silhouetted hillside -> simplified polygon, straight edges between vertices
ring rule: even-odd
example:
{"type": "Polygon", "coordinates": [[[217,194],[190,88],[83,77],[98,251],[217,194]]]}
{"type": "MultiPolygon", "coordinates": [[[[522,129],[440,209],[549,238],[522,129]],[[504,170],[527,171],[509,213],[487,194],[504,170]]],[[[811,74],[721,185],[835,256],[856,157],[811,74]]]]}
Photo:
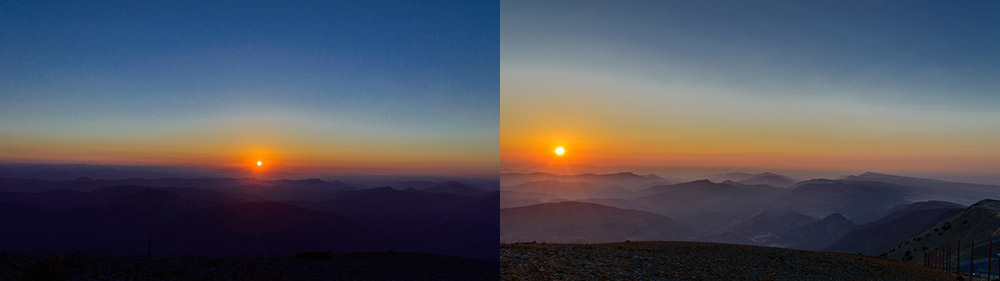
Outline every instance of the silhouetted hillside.
{"type": "MultiPolygon", "coordinates": [[[[841,251],[873,253],[863,248],[877,249],[888,243],[895,247],[901,233],[912,236],[913,229],[938,220],[945,215],[938,209],[914,213],[896,212],[896,208],[922,198],[985,198],[997,194],[995,186],[956,183],[871,173],[834,180],[817,179],[800,182],[787,187],[774,187],[787,185],[794,180],[772,173],[749,174],[735,173],[718,175],[723,181],[698,180],[675,184],[653,184],[652,180],[643,185],[628,187],[628,181],[638,181],[646,177],[629,173],[608,175],[577,175],[567,176],[537,173],[533,174],[505,174],[516,179],[536,181],[512,184],[505,180],[501,200],[501,208],[511,208],[569,201],[592,203],[619,209],[642,211],[666,217],[706,235],[695,237],[699,241],[705,241],[798,247],[808,249],[822,249],[844,239],[857,239],[841,251]],[[880,220],[893,223],[865,230],[868,226],[859,227],[855,224],[871,223],[880,220]],[[607,180],[619,177],[629,180],[618,182],[607,180]],[[776,218],[788,214],[799,214],[784,218],[776,218]],[[896,216],[907,216],[904,220],[897,220],[896,216]],[[953,187],[957,194],[948,194],[953,187]],[[847,235],[856,229],[859,234],[847,235]],[[860,235],[865,231],[873,231],[869,234],[860,235]]],[[[567,216],[563,220],[588,220],[580,217],[567,216]]]]}
{"type": "Polygon", "coordinates": [[[914,190],[908,187],[889,183],[864,181],[828,180],[812,180],[797,184],[792,190],[779,198],[776,202],[788,208],[813,216],[825,216],[835,213],[839,213],[854,221],[865,223],[876,220],[889,209],[900,204],[909,203],[908,198],[914,195],[914,190]]]}
{"type": "Polygon", "coordinates": [[[775,242],[777,244],[799,249],[818,250],[826,247],[835,241],[856,228],[858,225],[839,214],[832,214],[818,221],[807,224],[799,228],[795,229],[779,234],[775,242]]]}
{"type": "Polygon", "coordinates": [[[417,190],[434,193],[448,193],[457,195],[473,197],[482,195],[485,191],[474,185],[456,181],[435,182],[429,181],[408,181],[404,182],[398,182],[389,184],[392,186],[399,189],[407,189],[411,188],[417,190]]]}
{"type": "Polygon", "coordinates": [[[817,221],[816,218],[792,211],[775,214],[768,212],[764,212],[734,226],[728,230],[728,232],[745,237],[759,245],[769,245],[775,243],[778,234],[800,228],[810,223],[817,221]]]}
{"type": "MultiPolygon", "coordinates": [[[[378,234],[368,228],[343,217],[276,202],[254,202],[234,205],[211,207],[177,219],[174,226],[164,229],[180,239],[161,241],[167,246],[171,246],[173,241],[181,242],[175,245],[181,249],[198,249],[193,255],[204,256],[212,256],[218,253],[227,253],[240,256],[281,256],[313,249],[329,249],[338,252],[360,251],[375,246],[370,239],[378,234]],[[348,244],[343,241],[353,241],[348,244]]],[[[172,247],[167,247],[159,250],[169,253],[172,247]]],[[[179,255],[189,251],[173,253],[179,255]]]]}
{"type": "Polygon", "coordinates": [[[506,242],[527,241],[543,241],[553,243],[577,242],[582,243],[598,243],[631,240],[635,241],[646,240],[685,240],[695,236],[696,232],[667,217],[648,212],[615,208],[591,203],[571,202],[541,204],[500,210],[501,239],[506,242]]]}
{"type": "Polygon", "coordinates": [[[934,200],[941,201],[952,202],[965,205],[970,205],[985,198],[993,198],[996,194],[1000,194],[1000,186],[952,182],[932,179],[899,176],[869,172],[855,176],[848,176],[844,181],[863,181],[888,183],[903,186],[907,186],[913,193],[914,201],[930,201],[934,200]]]}
{"type": "Polygon", "coordinates": [[[641,197],[637,197],[629,200],[636,205],[635,209],[651,210],[656,213],[668,216],[708,232],[716,232],[724,230],[735,224],[763,211],[773,200],[784,192],[784,189],[767,186],[749,186],[732,182],[716,183],[705,180],[701,180],[679,184],[655,186],[639,191],[640,194],[650,194],[641,197]]]}
{"type": "Polygon", "coordinates": [[[944,220],[939,222],[932,227],[914,236],[891,249],[885,254],[888,259],[912,263],[923,263],[922,257],[924,253],[928,253],[939,247],[942,247],[949,243],[954,245],[958,239],[964,243],[968,243],[973,240],[984,241],[988,238],[1000,236],[1000,200],[983,200],[944,220]]]}
{"type": "Polygon", "coordinates": [[[220,171],[212,171],[201,168],[154,166],[132,166],[110,165],[64,164],[0,164],[0,177],[36,179],[56,181],[76,179],[82,177],[109,179],[148,178],[173,178],[188,177],[199,178],[218,177],[220,171]]]}
{"type": "Polygon", "coordinates": [[[463,196],[473,197],[482,195],[483,191],[472,185],[462,183],[454,181],[449,181],[442,183],[438,184],[425,188],[418,188],[418,190],[434,193],[446,193],[458,195],[463,196]]]}
{"type": "Polygon", "coordinates": [[[611,186],[618,185],[628,189],[644,185],[655,182],[662,183],[672,182],[672,180],[663,178],[654,174],[644,175],[639,175],[629,172],[622,172],[611,174],[596,174],[560,175],[545,173],[505,173],[501,174],[501,178],[505,191],[507,187],[531,182],[548,181],[573,182],[584,182],[598,186],[611,186]]]}
{"type": "Polygon", "coordinates": [[[54,181],[34,179],[10,178],[0,178],[0,192],[38,192],[52,190],[66,190],[89,191],[100,188],[114,186],[168,187],[175,187],[205,189],[221,189],[245,186],[261,186],[292,189],[298,191],[326,193],[353,189],[352,187],[339,181],[330,182],[316,179],[302,180],[262,180],[247,178],[165,178],[156,179],[134,178],[114,180],[99,179],[95,180],[87,177],[82,177],[72,180],[66,180],[54,181]]]}
{"type": "Polygon", "coordinates": [[[718,174],[705,176],[704,178],[711,181],[716,182],[732,181],[735,182],[740,181],[751,178],[755,175],[753,174],[741,172],[729,172],[731,173],[718,174]]]}
{"type": "Polygon", "coordinates": [[[747,207],[756,208],[765,202],[772,200],[781,193],[783,189],[767,186],[749,186],[731,182],[717,183],[706,180],[701,180],[671,185],[662,185],[650,187],[636,192],[643,195],[630,200],[655,209],[660,213],[712,211],[733,210],[742,210],[747,207]]]}
{"type": "Polygon", "coordinates": [[[767,172],[758,174],[742,180],[735,180],[738,182],[743,184],[752,185],[768,185],[776,187],[788,187],[794,185],[796,181],[786,176],[767,172]]]}
{"type": "Polygon", "coordinates": [[[555,201],[566,200],[553,195],[536,192],[527,192],[503,190],[504,191],[500,191],[501,199],[501,208],[519,207],[555,201]]]}
{"type": "Polygon", "coordinates": [[[849,253],[859,253],[869,255],[878,255],[911,238],[930,228],[939,222],[948,218],[962,211],[964,206],[947,202],[935,201],[928,201],[901,205],[894,208],[885,216],[877,221],[865,224],[848,233],[827,247],[826,250],[831,251],[849,253]]]}
{"type": "Polygon", "coordinates": [[[534,181],[512,186],[505,186],[502,190],[507,191],[534,192],[548,194],[562,198],[573,200],[591,198],[625,197],[630,196],[632,192],[618,185],[605,185],[583,181],[571,182],[552,180],[534,181]]]}
{"type": "MultiPolygon", "coordinates": [[[[500,228],[494,228],[500,217],[478,216],[470,215],[499,210],[499,193],[490,193],[482,197],[469,197],[443,193],[431,193],[411,189],[405,190],[398,190],[388,187],[340,192],[321,202],[292,202],[300,206],[340,215],[369,226],[389,239],[383,244],[389,248],[398,250],[443,253],[431,250],[447,247],[433,242],[438,241],[449,244],[462,244],[467,248],[471,247],[472,241],[483,241],[483,237],[461,236],[453,235],[472,231],[487,231],[482,229],[489,227],[498,234],[500,228]],[[442,239],[442,235],[448,232],[450,239],[442,239]],[[488,201],[495,198],[497,202],[488,201]]],[[[464,256],[495,260],[495,247],[489,248],[478,246],[464,256]]]]}
{"type": "Polygon", "coordinates": [[[153,239],[153,256],[180,256],[291,255],[303,250],[364,251],[381,251],[390,250],[435,253],[495,260],[499,229],[499,191],[472,197],[412,190],[396,190],[388,187],[362,190],[345,190],[339,183],[316,180],[294,181],[251,181],[265,184],[244,185],[247,181],[234,179],[130,180],[114,181],[94,180],[54,181],[3,179],[0,194],[0,251],[34,254],[79,251],[89,254],[128,256],[145,255],[148,242],[153,239]],[[170,187],[151,187],[135,185],[101,186],[97,183],[117,184],[126,183],[151,183],[170,187]],[[188,183],[186,187],[173,187],[171,183],[188,183]],[[219,183],[220,187],[211,187],[209,183],[219,183]]]}
{"type": "Polygon", "coordinates": [[[442,222],[423,229],[413,236],[414,243],[428,246],[430,248],[414,248],[414,250],[460,256],[468,256],[488,260],[496,260],[499,254],[498,248],[483,247],[483,245],[494,244],[500,241],[500,223],[499,192],[494,192],[482,197],[465,211],[461,212],[448,218],[442,222]]]}

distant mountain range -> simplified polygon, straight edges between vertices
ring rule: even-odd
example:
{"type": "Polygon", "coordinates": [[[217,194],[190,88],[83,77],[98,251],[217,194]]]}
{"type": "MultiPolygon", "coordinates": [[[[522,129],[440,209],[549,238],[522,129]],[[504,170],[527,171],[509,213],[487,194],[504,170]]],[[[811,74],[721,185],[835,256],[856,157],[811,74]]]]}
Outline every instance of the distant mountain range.
{"type": "Polygon", "coordinates": [[[986,198],[993,198],[1000,193],[1000,185],[987,185],[944,181],[940,180],[899,176],[869,172],[863,174],[855,176],[848,176],[844,180],[850,182],[866,181],[887,183],[901,186],[905,186],[908,190],[912,191],[912,196],[911,201],[943,201],[956,203],[964,205],[970,205],[986,198]]]}
{"type": "Polygon", "coordinates": [[[457,182],[448,182],[401,190],[388,187],[356,189],[341,182],[317,180],[192,179],[148,179],[94,180],[87,178],[59,181],[0,178],[0,251],[35,254],[76,251],[97,255],[141,256],[145,254],[149,238],[153,241],[153,256],[221,256],[272,255],[289,256],[305,250],[331,250],[341,252],[389,250],[432,253],[495,260],[498,254],[496,244],[499,239],[499,192],[476,192],[478,188],[457,182]]]}
{"type": "Polygon", "coordinates": [[[767,172],[758,174],[742,180],[737,181],[737,182],[748,185],[768,185],[778,187],[788,187],[794,185],[796,181],[786,176],[767,172]]]}
{"type": "Polygon", "coordinates": [[[544,203],[545,202],[555,202],[564,201],[566,200],[557,196],[545,193],[533,192],[522,192],[518,191],[502,190],[500,192],[501,196],[500,207],[503,208],[519,207],[544,203]]]}
{"type": "Polygon", "coordinates": [[[797,181],[786,176],[769,172],[765,172],[757,174],[753,174],[738,172],[729,173],[707,176],[706,179],[715,182],[722,182],[729,181],[736,182],[748,185],[768,185],[776,187],[788,187],[795,184],[797,181]]]}
{"type": "Polygon", "coordinates": [[[840,214],[836,213],[828,216],[818,221],[807,224],[799,228],[780,233],[775,240],[775,244],[798,249],[817,250],[823,249],[835,241],[856,228],[856,224],[840,214]]]}
{"type": "Polygon", "coordinates": [[[598,175],[504,174],[522,181],[511,184],[502,175],[501,207],[501,237],[518,241],[561,241],[578,243],[652,239],[667,239],[776,246],[877,255],[956,213],[964,205],[1000,194],[1000,186],[960,183],[889,175],[871,172],[839,179],[815,179],[797,182],[785,176],[772,173],[749,174],[737,173],[717,175],[716,179],[662,184],[649,177],[628,173],[598,175]],[[647,232],[651,229],[666,229],[661,232],[647,232]],[[611,178],[622,178],[624,182],[616,182],[611,178]]]}
{"type": "Polygon", "coordinates": [[[597,185],[618,185],[628,189],[652,183],[667,184],[673,182],[677,182],[659,176],[654,174],[644,175],[639,175],[629,172],[623,172],[611,174],[595,174],[559,175],[547,173],[501,173],[502,188],[519,185],[531,182],[553,181],[566,182],[585,182],[597,185]]]}
{"type": "Polygon", "coordinates": [[[913,198],[915,194],[914,190],[909,187],[884,182],[840,180],[810,180],[796,184],[789,191],[774,199],[773,204],[796,210],[812,216],[823,217],[835,213],[839,213],[856,222],[866,223],[876,219],[894,206],[910,202],[908,198],[913,198]]]}
{"type": "Polygon", "coordinates": [[[316,192],[333,192],[353,189],[352,187],[339,181],[325,181],[317,179],[299,180],[261,180],[249,178],[163,178],[155,179],[135,178],[111,180],[101,179],[92,179],[88,177],[81,177],[71,180],[62,180],[56,181],[37,179],[9,178],[0,178],[0,192],[36,192],[52,190],[65,190],[88,191],[100,188],[114,186],[172,187],[177,187],[203,189],[209,189],[232,188],[244,186],[254,186],[298,189],[316,192]]]}
{"type": "Polygon", "coordinates": [[[411,188],[417,190],[434,193],[446,193],[464,196],[472,196],[472,197],[481,195],[485,193],[485,191],[473,185],[455,181],[438,182],[422,181],[409,181],[405,182],[394,183],[391,185],[399,188],[406,189],[411,188]]]}
{"type": "MultiPolygon", "coordinates": [[[[52,181],[62,181],[80,178],[88,178],[106,180],[145,179],[207,179],[230,178],[244,178],[250,176],[245,169],[213,169],[201,167],[171,166],[119,165],[57,164],[0,164],[0,178],[34,179],[52,181]]],[[[355,174],[325,174],[319,173],[301,174],[290,174],[270,171],[268,175],[273,178],[314,178],[323,179],[331,182],[340,181],[359,189],[364,189],[385,186],[392,186],[398,189],[415,188],[407,183],[423,182],[433,185],[437,185],[452,181],[458,182],[476,187],[476,189],[488,192],[499,190],[499,177],[467,177],[420,175],[377,175],[355,174]]]]}
{"type": "Polygon", "coordinates": [[[697,232],[667,217],[648,212],[615,208],[591,203],[571,202],[541,204],[524,207],[508,208],[500,211],[501,240],[508,243],[532,241],[554,243],[597,243],[623,241],[683,240],[693,238],[697,232]]]}
{"type": "Polygon", "coordinates": [[[815,218],[797,212],[792,211],[779,214],[773,214],[769,212],[765,212],[751,218],[732,227],[727,231],[737,235],[748,238],[756,244],[761,245],[768,245],[772,244],[779,234],[797,229],[817,221],[815,218]]]}
{"type": "Polygon", "coordinates": [[[626,197],[630,196],[632,192],[619,185],[605,186],[583,181],[577,181],[571,182],[555,180],[544,180],[542,181],[534,181],[511,186],[504,187],[503,190],[510,191],[533,192],[547,194],[560,198],[571,199],[599,198],[620,197],[626,197]]]}
{"type": "Polygon", "coordinates": [[[218,178],[232,171],[185,167],[163,166],[143,166],[109,165],[65,164],[0,164],[0,177],[51,180],[66,180],[84,177],[107,179],[150,178],[218,178]]]}

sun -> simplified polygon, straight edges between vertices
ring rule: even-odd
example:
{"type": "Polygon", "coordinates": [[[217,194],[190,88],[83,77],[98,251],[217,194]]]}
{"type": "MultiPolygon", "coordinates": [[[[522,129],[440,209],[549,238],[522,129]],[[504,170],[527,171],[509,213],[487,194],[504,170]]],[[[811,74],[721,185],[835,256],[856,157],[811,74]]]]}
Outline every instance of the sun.
{"type": "Polygon", "coordinates": [[[262,166],[262,161],[257,161],[256,164],[258,166],[262,166]]]}
{"type": "Polygon", "coordinates": [[[565,149],[564,148],[560,146],[561,147],[557,147],[554,152],[558,155],[561,156],[565,153],[565,149]]]}

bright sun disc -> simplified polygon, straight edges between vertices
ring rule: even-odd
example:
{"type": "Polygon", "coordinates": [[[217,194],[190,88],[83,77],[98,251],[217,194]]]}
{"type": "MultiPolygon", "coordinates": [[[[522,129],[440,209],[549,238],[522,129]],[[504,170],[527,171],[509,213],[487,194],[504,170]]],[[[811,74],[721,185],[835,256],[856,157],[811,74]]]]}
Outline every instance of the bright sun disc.
{"type": "Polygon", "coordinates": [[[258,161],[256,162],[257,166],[261,166],[262,164],[262,162],[260,161],[258,161]]]}
{"type": "Polygon", "coordinates": [[[565,149],[562,147],[557,147],[555,150],[555,152],[556,154],[561,156],[562,155],[565,153],[565,149]]]}

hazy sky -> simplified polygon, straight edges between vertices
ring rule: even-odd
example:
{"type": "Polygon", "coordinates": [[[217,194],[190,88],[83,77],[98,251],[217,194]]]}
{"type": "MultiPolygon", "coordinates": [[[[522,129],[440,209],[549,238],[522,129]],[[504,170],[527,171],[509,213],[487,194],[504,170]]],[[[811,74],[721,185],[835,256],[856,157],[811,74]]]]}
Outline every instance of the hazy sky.
{"type": "Polygon", "coordinates": [[[916,173],[991,174],[1000,177],[1000,2],[853,1],[501,1],[501,166],[503,171],[547,170],[551,171],[604,172],[627,169],[656,171],[657,167],[754,167],[764,169],[782,169],[916,173]],[[562,144],[567,151],[564,157],[555,157],[551,150],[562,144]]]}
{"type": "Polygon", "coordinates": [[[4,1],[0,3],[0,162],[181,165],[216,167],[247,167],[262,159],[272,171],[320,170],[333,172],[462,174],[495,175],[499,159],[499,3],[487,1],[167,1],[69,1],[4,1]]]}

